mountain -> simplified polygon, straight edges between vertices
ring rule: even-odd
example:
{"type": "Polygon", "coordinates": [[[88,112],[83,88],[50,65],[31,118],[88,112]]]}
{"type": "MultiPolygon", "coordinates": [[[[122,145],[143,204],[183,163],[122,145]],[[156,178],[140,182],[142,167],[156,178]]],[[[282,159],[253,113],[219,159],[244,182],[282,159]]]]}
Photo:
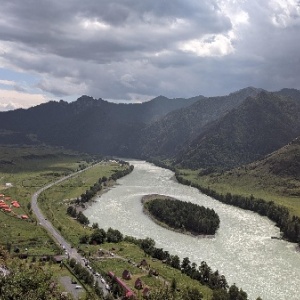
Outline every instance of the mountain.
{"type": "Polygon", "coordinates": [[[255,97],[249,97],[238,106],[216,121],[205,128],[202,133],[177,156],[176,163],[184,167],[193,168],[223,168],[228,169],[255,161],[285,145],[295,138],[300,135],[300,99],[297,101],[290,98],[281,97],[275,94],[262,91],[255,97]]]}
{"type": "Polygon", "coordinates": [[[247,97],[256,95],[262,90],[251,87],[248,87],[226,96],[203,98],[191,105],[187,107],[171,112],[164,117],[144,128],[141,133],[139,147],[141,157],[168,157],[173,156],[179,152],[185,145],[189,143],[200,134],[204,131],[206,125],[220,118],[243,102],[247,97]]]}
{"type": "Polygon", "coordinates": [[[298,100],[299,102],[300,96],[300,91],[296,89],[286,88],[283,89],[277,92],[274,93],[281,96],[283,96],[288,97],[292,99],[297,101],[298,100]]]}
{"type": "Polygon", "coordinates": [[[85,152],[124,157],[167,159],[177,166],[194,169],[229,169],[258,160],[285,145],[295,138],[300,135],[300,91],[293,89],[285,89],[273,93],[252,87],[248,87],[225,96],[209,97],[199,96],[187,99],[180,98],[172,99],[160,96],[146,103],[134,104],[121,104],[111,103],[101,99],[97,100],[87,96],[80,97],[76,102],[68,103],[62,100],[58,102],[51,101],[28,109],[22,109],[6,112],[0,112],[0,144],[45,144],[64,147],[85,152]]]}
{"type": "Polygon", "coordinates": [[[137,133],[147,124],[156,120],[163,116],[169,112],[192,104],[201,96],[189,99],[170,99],[160,96],[148,102],[137,104],[117,104],[108,102],[101,99],[97,100],[87,96],[82,96],[77,101],[70,103],[63,101],[57,102],[53,101],[30,108],[0,113],[0,143],[9,144],[21,143],[26,144],[45,143],[53,145],[60,145],[74,149],[84,151],[115,155],[131,155],[130,149],[134,149],[137,133]]]}

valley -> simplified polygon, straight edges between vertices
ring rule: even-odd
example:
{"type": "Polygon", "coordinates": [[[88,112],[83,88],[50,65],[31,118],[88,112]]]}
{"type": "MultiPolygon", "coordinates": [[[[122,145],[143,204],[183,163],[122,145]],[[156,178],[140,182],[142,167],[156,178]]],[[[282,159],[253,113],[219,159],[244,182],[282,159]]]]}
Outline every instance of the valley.
{"type": "MultiPolygon", "coordinates": [[[[45,217],[67,241],[84,256],[95,259],[89,264],[104,277],[113,269],[120,278],[122,268],[129,268],[136,273],[124,260],[141,261],[141,241],[147,237],[153,239],[159,248],[183,260],[188,256],[193,264],[200,267],[203,260],[214,270],[218,270],[225,275],[230,287],[235,284],[249,294],[242,299],[271,299],[275,297],[293,299],[299,285],[299,256],[297,244],[300,240],[300,229],[297,222],[300,216],[300,185],[299,181],[300,167],[300,122],[300,90],[284,89],[275,93],[250,87],[224,96],[169,99],[161,96],[142,104],[116,104],[83,96],[73,103],[53,101],[30,108],[0,113],[0,193],[16,201],[20,207],[5,207],[1,214],[1,251],[8,251],[7,265],[18,260],[19,253],[26,256],[25,264],[29,263],[30,257],[51,257],[62,253],[61,245],[54,242],[37,220],[30,204],[31,195],[42,187],[77,171],[82,171],[77,175],[42,192],[37,199],[45,217]],[[141,197],[149,194],[160,194],[215,209],[220,218],[220,227],[213,238],[197,239],[161,228],[142,213],[141,197]],[[266,216],[273,220],[276,211],[258,214],[220,203],[212,198],[245,198],[247,202],[258,199],[282,210],[286,218],[279,220],[288,231],[281,232],[266,216]],[[99,240],[106,252],[113,248],[121,261],[98,257],[99,240]],[[105,236],[109,230],[116,230],[124,237],[113,245],[105,236]],[[135,166],[130,171],[127,165],[112,157],[131,157],[127,161],[135,166]],[[171,170],[158,168],[144,161],[152,161],[171,170]],[[291,278],[287,287],[280,278],[291,278]],[[175,177],[179,179],[188,186],[177,184],[175,177]]],[[[175,277],[180,290],[187,294],[186,286],[212,300],[222,299],[208,283],[184,279],[184,286],[179,270],[169,270],[165,274],[160,262],[154,264],[169,286],[175,277]]],[[[83,282],[88,297],[102,297],[100,289],[97,296],[93,288],[83,282]]],[[[158,293],[162,286],[144,278],[150,288],[152,283],[158,293]]],[[[59,278],[59,271],[54,268],[54,278],[59,278]]],[[[73,277],[71,269],[63,274],[73,277]]],[[[47,262],[44,270],[53,268],[47,262]]],[[[177,298],[183,296],[179,291],[177,298]]]]}

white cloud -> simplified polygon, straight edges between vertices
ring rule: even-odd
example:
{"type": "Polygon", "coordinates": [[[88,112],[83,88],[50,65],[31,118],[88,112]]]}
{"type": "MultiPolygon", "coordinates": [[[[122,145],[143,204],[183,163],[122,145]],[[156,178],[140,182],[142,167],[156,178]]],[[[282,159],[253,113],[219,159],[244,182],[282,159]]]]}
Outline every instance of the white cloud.
{"type": "Polygon", "coordinates": [[[80,25],[85,29],[98,30],[108,30],[110,27],[107,23],[101,22],[96,19],[97,18],[89,19],[85,18],[80,21],[80,25]]]}
{"type": "Polygon", "coordinates": [[[269,4],[270,8],[272,11],[271,19],[273,24],[277,27],[282,28],[286,28],[290,26],[299,26],[300,24],[300,4],[299,0],[271,0],[269,4]]]}
{"type": "Polygon", "coordinates": [[[217,35],[206,35],[200,39],[195,39],[182,43],[179,47],[180,50],[187,52],[191,52],[197,55],[197,56],[206,57],[224,56],[230,54],[234,52],[234,48],[230,38],[220,34],[217,35]]]}
{"type": "Polygon", "coordinates": [[[19,108],[27,108],[46,102],[47,100],[45,96],[41,94],[32,94],[24,93],[12,90],[0,89],[0,110],[3,111],[19,108]]]}
{"type": "Polygon", "coordinates": [[[16,84],[15,81],[9,80],[0,80],[0,85],[10,86],[14,86],[16,84]]]}
{"type": "Polygon", "coordinates": [[[251,85],[275,90],[287,86],[300,87],[300,72],[297,67],[300,61],[299,22],[299,1],[291,0],[190,0],[154,1],[92,0],[84,2],[78,0],[68,1],[41,1],[38,6],[33,1],[17,0],[3,0],[1,4],[0,17],[0,68],[14,71],[34,77],[34,83],[3,76],[0,69],[0,77],[4,88],[18,91],[55,97],[69,97],[85,94],[98,98],[132,100],[146,98],[150,95],[164,95],[168,97],[185,97],[200,94],[209,95],[222,94],[251,85]]]}

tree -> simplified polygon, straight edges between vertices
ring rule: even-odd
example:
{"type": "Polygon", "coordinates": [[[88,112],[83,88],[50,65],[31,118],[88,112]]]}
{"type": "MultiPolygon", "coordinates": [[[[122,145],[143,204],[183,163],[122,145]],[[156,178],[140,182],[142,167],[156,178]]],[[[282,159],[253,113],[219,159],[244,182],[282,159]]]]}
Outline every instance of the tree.
{"type": "Polygon", "coordinates": [[[0,276],[0,299],[20,299],[41,300],[56,299],[56,292],[54,287],[51,287],[51,283],[53,282],[52,273],[34,264],[29,265],[25,263],[21,263],[18,259],[14,259],[12,264],[8,266],[10,271],[6,276],[0,276]]]}
{"type": "Polygon", "coordinates": [[[182,300],[199,300],[203,299],[203,295],[202,294],[198,289],[194,288],[192,288],[188,287],[184,292],[182,298],[182,300]]]}
{"type": "Polygon", "coordinates": [[[191,268],[191,263],[188,257],[185,257],[182,262],[181,267],[183,273],[188,274],[190,272],[191,268]]]}
{"type": "Polygon", "coordinates": [[[87,217],[80,211],[77,216],[77,220],[82,224],[87,225],[89,224],[89,221],[87,217]]]}
{"type": "Polygon", "coordinates": [[[178,255],[173,255],[175,256],[171,256],[171,265],[173,268],[180,269],[180,257],[179,259],[178,255]]]}
{"type": "Polygon", "coordinates": [[[237,300],[239,295],[239,291],[238,287],[234,284],[230,286],[229,291],[229,300],[237,300]]]}
{"type": "Polygon", "coordinates": [[[90,237],[88,235],[84,235],[79,238],[79,242],[82,244],[87,244],[89,241],[90,237]]]}
{"type": "Polygon", "coordinates": [[[229,300],[229,296],[227,291],[223,289],[218,289],[213,291],[212,300],[229,300]]]}
{"type": "Polygon", "coordinates": [[[99,228],[101,229],[95,229],[92,234],[90,238],[90,244],[102,244],[104,243],[106,238],[106,234],[104,230],[105,229],[99,228]]]}
{"type": "Polygon", "coordinates": [[[141,242],[141,246],[142,250],[144,250],[147,254],[151,254],[155,246],[155,241],[152,239],[148,237],[146,239],[142,239],[141,242]]]}
{"type": "Polygon", "coordinates": [[[71,258],[69,262],[70,267],[73,268],[74,268],[76,264],[76,260],[73,258],[71,258]]]}
{"type": "Polygon", "coordinates": [[[123,236],[121,232],[117,230],[115,230],[111,228],[109,228],[106,235],[107,241],[108,242],[117,243],[122,241],[123,240],[123,236]]]}
{"type": "Polygon", "coordinates": [[[231,286],[230,287],[228,293],[229,291],[229,300],[246,300],[248,299],[247,295],[246,291],[245,293],[242,289],[238,290],[240,289],[234,284],[231,286]]]}
{"type": "Polygon", "coordinates": [[[72,206],[68,206],[67,211],[68,214],[74,218],[78,215],[77,214],[76,209],[72,206]]]}
{"type": "Polygon", "coordinates": [[[93,223],[92,226],[93,229],[98,229],[99,228],[99,224],[97,223],[93,223]]]}

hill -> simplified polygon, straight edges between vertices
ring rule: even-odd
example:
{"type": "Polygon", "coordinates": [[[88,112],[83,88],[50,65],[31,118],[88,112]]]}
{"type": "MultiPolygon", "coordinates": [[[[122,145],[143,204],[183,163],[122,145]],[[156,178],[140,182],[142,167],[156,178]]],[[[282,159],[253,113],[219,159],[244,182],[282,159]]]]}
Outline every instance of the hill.
{"type": "Polygon", "coordinates": [[[185,178],[189,180],[193,180],[202,186],[211,188],[223,194],[230,193],[249,197],[251,195],[257,198],[261,198],[269,201],[273,201],[288,208],[292,215],[300,216],[300,204],[299,200],[300,192],[300,136],[293,140],[293,141],[279,149],[259,160],[244,166],[235,168],[225,172],[218,172],[207,174],[204,172],[196,173],[191,171],[185,170],[185,178]]]}

